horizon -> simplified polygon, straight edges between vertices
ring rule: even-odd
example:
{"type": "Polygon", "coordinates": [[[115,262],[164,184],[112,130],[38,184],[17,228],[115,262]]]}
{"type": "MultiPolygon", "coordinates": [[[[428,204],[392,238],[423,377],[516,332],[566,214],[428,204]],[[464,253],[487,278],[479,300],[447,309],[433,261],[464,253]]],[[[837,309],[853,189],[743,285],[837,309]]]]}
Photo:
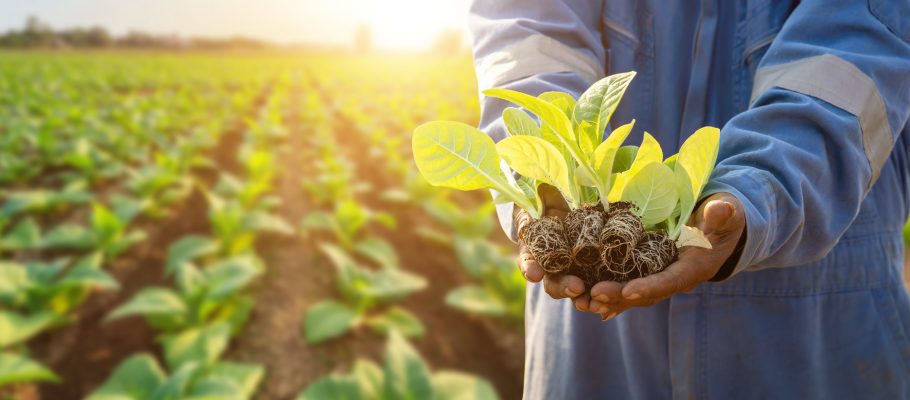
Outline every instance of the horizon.
{"type": "Polygon", "coordinates": [[[113,35],[122,36],[134,30],[157,35],[176,35],[187,38],[194,37],[220,38],[241,37],[266,41],[280,46],[351,47],[358,27],[365,24],[371,29],[375,49],[390,51],[424,50],[432,46],[434,40],[445,31],[458,30],[467,43],[466,20],[468,0],[449,0],[429,2],[417,0],[392,0],[381,2],[366,0],[344,0],[332,2],[280,0],[262,0],[254,5],[240,0],[193,0],[189,1],[169,0],[135,0],[128,3],[115,0],[54,1],[50,0],[10,0],[0,18],[0,32],[23,29],[28,17],[32,16],[56,30],[75,28],[102,27],[113,35]]]}

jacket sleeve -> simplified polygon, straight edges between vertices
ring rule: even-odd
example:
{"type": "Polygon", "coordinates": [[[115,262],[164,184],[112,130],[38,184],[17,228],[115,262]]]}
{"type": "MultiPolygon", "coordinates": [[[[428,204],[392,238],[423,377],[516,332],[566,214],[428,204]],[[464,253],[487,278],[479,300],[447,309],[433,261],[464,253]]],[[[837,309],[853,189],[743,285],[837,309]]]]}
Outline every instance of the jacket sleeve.
{"type": "Polygon", "coordinates": [[[910,25],[875,12],[875,3],[885,4],[885,0],[806,0],[796,7],[762,60],[754,78],[751,107],[732,119],[722,128],[719,161],[705,193],[730,192],[743,202],[747,224],[747,238],[741,255],[732,272],[769,267],[795,266],[818,260],[831,250],[858,214],[860,206],[889,156],[897,135],[907,122],[910,104],[910,25]]]}
{"type": "MultiPolygon", "coordinates": [[[[549,91],[565,91],[577,97],[592,83],[604,76],[604,63],[605,56],[600,27],[602,12],[602,1],[559,1],[533,2],[515,0],[495,1],[474,0],[470,8],[469,23],[474,42],[474,61],[480,91],[495,87],[516,90],[535,95],[549,91]]],[[[481,115],[480,128],[498,142],[506,136],[501,117],[502,111],[510,104],[499,99],[481,98],[481,115]]],[[[513,204],[497,204],[497,213],[503,229],[513,242],[517,239],[512,220],[513,204]]]]}

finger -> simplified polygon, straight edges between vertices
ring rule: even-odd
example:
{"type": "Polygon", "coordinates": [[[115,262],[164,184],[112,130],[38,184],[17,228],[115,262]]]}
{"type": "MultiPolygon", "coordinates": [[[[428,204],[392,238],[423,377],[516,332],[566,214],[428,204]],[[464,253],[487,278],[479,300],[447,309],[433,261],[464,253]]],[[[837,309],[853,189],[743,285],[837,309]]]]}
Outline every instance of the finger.
{"type": "Polygon", "coordinates": [[[521,272],[525,279],[532,283],[540,282],[544,276],[544,270],[540,265],[533,257],[525,245],[521,244],[519,248],[518,264],[521,272]]]}
{"type": "Polygon", "coordinates": [[[589,312],[589,305],[591,301],[591,297],[587,293],[583,293],[572,300],[577,310],[583,312],[589,312]]]}
{"type": "Polygon", "coordinates": [[[590,294],[592,298],[600,303],[614,304],[622,300],[622,292],[623,284],[615,281],[602,281],[594,285],[591,289],[590,294]]]}
{"type": "Polygon", "coordinates": [[[584,284],[582,280],[576,276],[570,275],[546,275],[543,281],[545,290],[553,299],[560,299],[568,297],[573,298],[578,296],[584,293],[584,284]]]}
{"type": "Polygon", "coordinates": [[[713,261],[697,255],[693,250],[680,255],[679,260],[670,265],[663,271],[646,277],[635,279],[626,283],[622,290],[624,303],[639,306],[652,304],[680,291],[695,285],[710,278],[705,272],[705,263],[713,261]]]}
{"type": "Polygon", "coordinates": [[[698,223],[700,229],[706,234],[718,233],[725,232],[729,229],[730,223],[736,215],[736,205],[732,202],[736,200],[731,196],[726,194],[716,199],[712,199],[706,202],[701,213],[701,219],[698,223]]]}

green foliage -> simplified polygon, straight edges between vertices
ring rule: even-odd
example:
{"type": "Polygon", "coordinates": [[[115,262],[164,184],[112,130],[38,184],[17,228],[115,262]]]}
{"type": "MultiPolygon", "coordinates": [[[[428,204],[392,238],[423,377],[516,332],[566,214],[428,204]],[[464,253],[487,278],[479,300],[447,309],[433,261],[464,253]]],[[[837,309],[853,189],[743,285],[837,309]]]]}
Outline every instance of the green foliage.
{"type": "Polygon", "coordinates": [[[368,224],[375,222],[389,229],[394,229],[398,223],[390,213],[376,212],[353,200],[346,200],[336,204],[333,212],[319,211],[314,211],[305,216],[301,224],[301,230],[305,232],[315,230],[323,230],[331,232],[339,243],[345,248],[349,249],[357,246],[362,233],[368,224]]]}
{"type": "Polygon", "coordinates": [[[489,400],[499,399],[491,384],[483,379],[459,372],[447,371],[431,372],[429,367],[412,346],[398,333],[393,331],[389,336],[386,348],[385,361],[381,367],[367,360],[357,360],[350,374],[327,376],[313,383],[298,395],[297,400],[323,400],[346,399],[358,400],[427,399],[449,400],[462,399],[489,400]]]}
{"type": "MultiPolygon", "coordinates": [[[[124,361],[103,384],[88,396],[86,400],[101,400],[192,399],[196,400],[209,399],[225,399],[235,400],[251,399],[264,374],[264,370],[261,366],[223,361],[218,361],[206,366],[190,362],[183,364],[170,376],[153,356],[146,354],[137,354],[124,361]]],[[[220,349],[216,352],[220,357],[220,349]]]]}
{"type": "Polygon", "coordinates": [[[480,281],[479,285],[466,285],[455,289],[446,296],[446,303],[465,312],[496,317],[503,317],[519,322],[524,316],[525,281],[515,264],[514,258],[506,255],[505,251],[483,239],[477,238],[457,238],[454,246],[457,258],[464,269],[473,277],[480,281]]]}
{"type": "Polygon", "coordinates": [[[380,334],[386,334],[391,328],[398,329],[408,335],[417,336],[422,335],[424,330],[418,319],[405,310],[395,307],[390,307],[384,311],[374,312],[379,306],[396,301],[426,287],[426,281],[421,277],[399,269],[387,268],[376,270],[367,268],[358,264],[341,248],[323,243],[322,249],[336,269],[336,285],[345,302],[324,301],[312,306],[307,310],[303,324],[304,337],[310,343],[319,343],[344,334],[364,323],[380,334]]]}

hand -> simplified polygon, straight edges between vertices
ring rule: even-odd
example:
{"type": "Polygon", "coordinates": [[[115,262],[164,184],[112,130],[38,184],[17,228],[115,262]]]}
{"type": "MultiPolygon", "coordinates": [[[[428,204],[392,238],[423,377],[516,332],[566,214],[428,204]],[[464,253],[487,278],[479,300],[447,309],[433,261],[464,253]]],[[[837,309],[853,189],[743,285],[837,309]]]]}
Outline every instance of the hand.
{"type": "MultiPolygon", "coordinates": [[[[585,295],[585,287],[583,281],[576,276],[562,274],[556,275],[546,273],[524,245],[519,245],[518,265],[525,279],[532,283],[543,282],[545,291],[554,299],[575,298],[585,295]]],[[[538,192],[543,202],[544,216],[555,216],[563,219],[569,212],[569,207],[559,191],[550,185],[540,185],[538,192]]],[[[517,227],[529,221],[525,213],[516,207],[513,217],[517,227]]]]}
{"type": "MultiPolygon", "coordinates": [[[[705,200],[693,216],[691,224],[704,232],[712,245],[712,249],[691,247],[685,248],[680,252],[678,260],[659,273],[622,283],[605,281],[595,284],[590,291],[591,301],[581,305],[590,311],[601,314],[603,319],[607,320],[633,307],[650,306],[679,292],[690,291],[699,284],[713,277],[734,251],[744,231],[746,223],[742,206],[739,200],[729,193],[717,193],[705,200]]],[[[582,309],[577,302],[576,308],[582,309]]]]}

